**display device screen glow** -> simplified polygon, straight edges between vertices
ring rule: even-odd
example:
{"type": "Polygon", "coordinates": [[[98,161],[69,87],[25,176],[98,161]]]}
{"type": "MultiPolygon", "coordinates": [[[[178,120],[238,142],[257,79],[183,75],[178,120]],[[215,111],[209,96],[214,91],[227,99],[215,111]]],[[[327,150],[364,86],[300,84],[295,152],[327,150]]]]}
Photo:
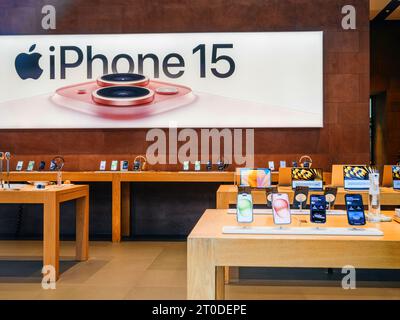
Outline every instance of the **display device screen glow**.
{"type": "Polygon", "coordinates": [[[272,195],[272,204],[274,223],[277,224],[289,224],[291,223],[291,219],[290,206],[289,199],[287,194],[278,194],[278,193],[272,195]]]}
{"type": "Polygon", "coordinates": [[[350,225],[365,225],[366,221],[365,220],[365,216],[363,203],[361,195],[359,195],[347,194],[345,197],[347,214],[348,218],[348,221],[350,225]]]}
{"type": "Polygon", "coordinates": [[[253,169],[245,168],[241,168],[240,170],[239,168],[240,176],[240,186],[245,186],[255,188],[266,188],[271,186],[271,170],[266,168],[253,169]]]}
{"type": "Polygon", "coordinates": [[[310,218],[311,222],[316,223],[325,223],[326,221],[326,200],[324,195],[311,195],[310,198],[310,218]]]}
{"type": "Polygon", "coordinates": [[[392,170],[393,184],[393,188],[397,190],[400,190],[400,166],[392,166],[392,170]]]}
{"type": "Polygon", "coordinates": [[[251,194],[247,193],[240,193],[238,194],[237,205],[237,219],[239,223],[249,223],[253,221],[253,203],[251,194]]]}
{"type": "Polygon", "coordinates": [[[292,188],[296,188],[297,186],[308,187],[312,190],[319,190],[323,189],[323,170],[316,168],[292,168],[291,172],[292,182],[292,188]]]}

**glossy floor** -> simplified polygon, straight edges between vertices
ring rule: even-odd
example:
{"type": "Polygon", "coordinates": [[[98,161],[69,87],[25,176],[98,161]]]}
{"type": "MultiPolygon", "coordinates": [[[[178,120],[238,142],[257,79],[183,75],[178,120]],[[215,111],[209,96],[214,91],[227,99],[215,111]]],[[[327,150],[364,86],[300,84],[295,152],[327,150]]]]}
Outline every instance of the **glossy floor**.
{"type": "MultiPolygon", "coordinates": [[[[90,260],[82,263],[75,263],[72,258],[74,253],[74,242],[62,242],[61,251],[63,261],[61,265],[62,273],[55,290],[42,290],[40,277],[42,242],[38,241],[0,241],[0,299],[186,299],[186,242],[123,242],[119,244],[113,244],[109,242],[90,242],[90,260]]],[[[327,281],[319,279],[315,281],[302,281],[290,279],[283,280],[269,280],[262,283],[254,280],[226,286],[226,295],[228,299],[370,299],[400,299],[400,283],[382,282],[356,283],[360,286],[354,290],[343,290],[338,281],[327,281]]]]}

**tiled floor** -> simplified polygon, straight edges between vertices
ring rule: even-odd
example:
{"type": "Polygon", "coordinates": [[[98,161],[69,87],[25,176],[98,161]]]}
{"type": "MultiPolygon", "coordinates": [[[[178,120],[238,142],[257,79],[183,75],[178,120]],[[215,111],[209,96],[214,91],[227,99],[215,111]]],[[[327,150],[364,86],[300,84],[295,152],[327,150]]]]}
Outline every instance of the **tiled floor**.
{"type": "MultiPolygon", "coordinates": [[[[69,263],[62,263],[62,267],[68,269],[63,272],[55,290],[43,290],[40,283],[40,259],[42,247],[42,241],[0,241],[0,299],[186,299],[186,242],[123,242],[119,244],[113,244],[109,242],[90,242],[90,261],[81,263],[73,263],[74,247],[74,242],[62,242],[61,255],[64,261],[68,259],[69,263]],[[14,270],[6,270],[10,266],[14,270]]],[[[336,283],[307,283],[296,281],[270,281],[263,285],[254,282],[246,284],[226,285],[226,295],[228,299],[347,299],[351,298],[360,299],[400,299],[400,286],[389,288],[378,287],[374,288],[365,287],[354,290],[344,290],[336,283]]]]}

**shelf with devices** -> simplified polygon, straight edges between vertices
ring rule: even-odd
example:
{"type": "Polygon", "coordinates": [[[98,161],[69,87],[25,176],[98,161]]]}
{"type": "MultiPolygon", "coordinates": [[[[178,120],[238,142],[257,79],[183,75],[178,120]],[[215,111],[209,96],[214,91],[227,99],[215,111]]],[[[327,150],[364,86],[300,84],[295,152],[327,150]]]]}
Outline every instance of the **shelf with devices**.
{"type": "Polygon", "coordinates": [[[255,212],[272,214],[271,207],[271,198],[273,194],[286,194],[294,212],[307,210],[312,195],[324,195],[328,206],[328,214],[343,214],[344,210],[332,210],[346,205],[346,195],[354,195],[359,194],[363,203],[368,204],[371,212],[375,201],[391,210],[393,206],[400,206],[400,192],[399,188],[400,166],[396,165],[385,165],[381,186],[379,182],[379,174],[375,167],[364,165],[332,165],[331,183],[326,183],[327,177],[330,181],[330,176],[323,174],[322,170],[309,167],[291,168],[280,168],[278,184],[272,186],[269,169],[253,169],[241,168],[236,171],[235,185],[222,185],[217,192],[217,208],[234,210],[237,202],[237,194],[244,189],[251,193],[255,212]]]}
{"type": "MultiPolygon", "coordinates": [[[[27,162],[27,171],[5,171],[0,177],[1,181],[43,183],[53,183],[60,179],[65,183],[80,183],[103,182],[111,184],[111,192],[112,240],[117,243],[124,236],[133,236],[131,229],[131,221],[132,203],[131,194],[135,187],[130,184],[135,183],[215,183],[219,185],[216,197],[217,208],[228,208],[236,202],[236,196],[240,182],[240,170],[249,170],[245,168],[234,170],[221,161],[213,165],[209,163],[200,164],[200,171],[196,170],[199,164],[195,162],[189,164],[189,170],[184,170],[185,163],[180,171],[156,171],[151,169],[144,156],[140,155],[130,160],[101,161],[97,171],[65,171],[67,167],[63,165],[62,170],[57,170],[50,160],[48,169],[44,161],[38,162],[39,166],[32,165],[32,161],[27,162]],[[116,169],[111,171],[112,162],[116,162],[116,169]]],[[[271,187],[281,193],[288,193],[291,202],[295,196],[296,190],[292,188],[292,182],[291,178],[293,167],[288,167],[281,161],[279,171],[274,171],[275,165],[268,162],[271,187]]],[[[331,173],[327,172],[319,173],[323,178],[325,192],[336,193],[335,205],[344,205],[344,187],[331,185],[331,180],[338,181],[336,175],[342,171],[344,167],[332,166],[336,177],[331,177],[331,173]]],[[[381,205],[399,205],[399,193],[395,192],[389,188],[381,188],[381,205]]],[[[266,203],[267,189],[254,188],[252,192],[255,206],[255,212],[268,208],[261,207],[266,203]]],[[[311,158],[305,156],[298,161],[293,161],[292,165],[299,165],[298,169],[307,169],[314,170],[311,158]]],[[[368,202],[368,193],[361,192],[364,203],[368,202]]],[[[386,166],[384,176],[384,184],[387,179],[386,171],[393,167],[386,166]]],[[[322,190],[312,192],[323,194],[322,190]]],[[[356,191],[348,191],[347,193],[356,193],[356,191]]],[[[301,209],[307,209],[306,204],[301,209]]],[[[9,162],[8,166],[9,170],[11,167],[9,162]]],[[[5,170],[7,165],[3,165],[5,170]]],[[[302,186],[298,186],[299,191],[302,186]]],[[[300,201],[302,206],[304,202],[300,201]]]]}
{"type": "MultiPolygon", "coordinates": [[[[221,230],[222,234],[243,235],[318,236],[384,236],[379,225],[389,223],[400,223],[400,210],[392,207],[400,205],[400,193],[396,182],[399,178],[400,166],[385,165],[381,188],[379,182],[379,174],[375,168],[364,165],[333,165],[331,176],[325,176],[321,169],[315,169],[310,166],[305,167],[280,168],[278,185],[272,185],[269,169],[237,169],[236,174],[235,185],[222,185],[217,192],[217,209],[222,209],[228,216],[235,217],[236,224],[226,225],[221,230]],[[340,219],[340,226],[331,227],[330,221],[340,219]],[[261,216],[264,224],[254,224],[253,221],[260,221],[261,216]],[[387,209],[392,211],[381,211],[381,207],[387,209]]],[[[225,282],[239,279],[239,269],[235,267],[230,267],[225,269],[225,282]]]]}
{"type": "MultiPolygon", "coordinates": [[[[40,161],[39,166],[34,165],[33,161],[29,161],[26,170],[22,170],[21,160],[17,160],[17,166],[21,167],[21,170],[11,171],[11,153],[10,158],[4,167],[4,171],[0,170],[0,181],[6,184],[15,185],[23,183],[29,183],[40,186],[54,183],[61,179],[65,183],[93,183],[98,182],[111,183],[111,196],[112,200],[111,209],[111,230],[113,242],[119,242],[123,236],[131,236],[131,183],[139,183],[143,182],[158,183],[209,183],[216,184],[212,193],[215,197],[215,191],[220,184],[234,182],[234,172],[226,170],[228,166],[222,162],[214,164],[208,163],[201,166],[201,170],[179,171],[159,171],[151,170],[145,157],[140,155],[134,158],[133,162],[129,164],[128,160],[115,160],[107,164],[105,160],[100,162],[98,171],[64,171],[68,167],[63,165],[62,170],[58,170],[52,163],[52,160],[47,168],[45,161],[40,161]]],[[[0,167],[5,159],[3,154],[3,161],[0,161],[0,167]]]]}

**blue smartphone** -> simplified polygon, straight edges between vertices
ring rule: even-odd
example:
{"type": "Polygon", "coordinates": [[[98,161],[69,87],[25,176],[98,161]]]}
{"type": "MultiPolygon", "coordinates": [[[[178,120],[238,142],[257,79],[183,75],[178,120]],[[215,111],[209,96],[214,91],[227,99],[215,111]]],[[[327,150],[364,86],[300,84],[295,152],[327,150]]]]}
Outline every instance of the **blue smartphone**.
{"type": "Polygon", "coordinates": [[[355,226],[360,225],[365,225],[366,223],[364,208],[362,197],[360,194],[346,194],[345,197],[347,215],[348,219],[348,223],[355,226]]]}

